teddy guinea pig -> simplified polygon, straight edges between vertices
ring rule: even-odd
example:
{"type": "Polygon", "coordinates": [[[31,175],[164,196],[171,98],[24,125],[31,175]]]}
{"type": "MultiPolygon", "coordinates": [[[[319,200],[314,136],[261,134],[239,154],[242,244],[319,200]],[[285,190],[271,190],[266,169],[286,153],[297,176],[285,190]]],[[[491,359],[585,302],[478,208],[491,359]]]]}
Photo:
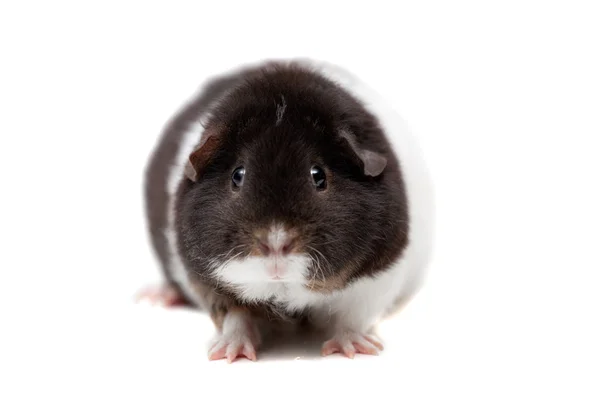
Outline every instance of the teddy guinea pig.
{"type": "Polygon", "coordinates": [[[371,333],[376,324],[418,289],[429,259],[432,244],[433,198],[427,169],[418,146],[394,111],[375,93],[346,70],[330,64],[308,60],[276,60],[247,66],[208,80],[197,97],[173,118],[163,133],[148,163],[145,184],[145,199],[151,241],[164,272],[165,284],[146,291],[141,295],[167,305],[184,303],[209,312],[218,332],[208,354],[210,360],[245,358],[256,360],[264,330],[275,324],[307,324],[328,333],[322,348],[323,356],[338,352],[351,358],[357,353],[377,355],[384,345],[371,333]]]}

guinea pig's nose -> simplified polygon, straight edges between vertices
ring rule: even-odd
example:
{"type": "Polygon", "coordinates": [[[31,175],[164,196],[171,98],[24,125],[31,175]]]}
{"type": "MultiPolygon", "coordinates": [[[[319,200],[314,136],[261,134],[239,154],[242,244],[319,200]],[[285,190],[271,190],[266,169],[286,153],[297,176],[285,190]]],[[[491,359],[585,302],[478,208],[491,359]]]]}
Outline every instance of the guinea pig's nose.
{"type": "Polygon", "coordinates": [[[296,245],[298,236],[295,232],[278,227],[267,230],[259,231],[255,236],[257,242],[257,246],[261,253],[266,256],[273,255],[288,255],[293,251],[296,245]]]}

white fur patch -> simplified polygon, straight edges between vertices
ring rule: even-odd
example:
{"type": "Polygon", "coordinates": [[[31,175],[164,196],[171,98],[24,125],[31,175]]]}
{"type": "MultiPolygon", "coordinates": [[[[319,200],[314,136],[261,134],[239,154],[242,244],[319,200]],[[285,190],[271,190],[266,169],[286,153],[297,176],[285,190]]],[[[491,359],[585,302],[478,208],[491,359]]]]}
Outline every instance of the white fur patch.
{"type": "Polygon", "coordinates": [[[213,273],[218,277],[224,281],[241,287],[266,283],[303,283],[307,282],[308,267],[310,266],[310,260],[307,256],[299,255],[290,255],[282,257],[277,256],[269,257],[250,257],[240,260],[232,260],[216,268],[213,273]]]}
{"type": "Polygon", "coordinates": [[[286,245],[289,235],[283,227],[278,225],[279,226],[274,226],[269,230],[268,237],[268,242],[269,246],[273,249],[280,249],[286,245]]]}

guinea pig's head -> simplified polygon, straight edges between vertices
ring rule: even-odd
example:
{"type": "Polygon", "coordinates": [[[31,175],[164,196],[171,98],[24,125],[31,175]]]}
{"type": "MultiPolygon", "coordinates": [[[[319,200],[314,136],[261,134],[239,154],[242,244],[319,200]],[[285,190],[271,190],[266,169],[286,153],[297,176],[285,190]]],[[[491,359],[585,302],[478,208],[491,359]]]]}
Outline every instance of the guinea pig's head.
{"type": "MultiPolygon", "coordinates": [[[[326,292],[342,288],[355,277],[376,271],[392,261],[406,240],[406,218],[402,184],[394,155],[382,147],[376,150],[360,144],[351,126],[336,126],[335,121],[299,111],[285,115],[284,103],[267,115],[262,108],[243,118],[230,118],[227,123],[209,122],[198,147],[190,156],[185,180],[180,192],[178,211],[178,224],[184,256],[197,274],[251,297],[269,296],[269,289],[284,284],[300,284],[313,291],[326,292]],[[252,290],[261,287],[260,295],[252,290]]],[[[368,129],[378,129],[374,124],[368,129]]]]}

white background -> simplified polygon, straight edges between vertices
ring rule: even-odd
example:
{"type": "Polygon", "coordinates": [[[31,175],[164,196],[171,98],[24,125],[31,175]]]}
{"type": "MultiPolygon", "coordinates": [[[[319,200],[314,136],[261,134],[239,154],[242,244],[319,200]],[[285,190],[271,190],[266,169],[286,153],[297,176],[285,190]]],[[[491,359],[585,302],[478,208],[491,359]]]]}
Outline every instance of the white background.
{"type": "Polygon", "coordinates": [[[598,398],[600,394],[599,308],[600,168],[600,15],[595,1],[420,1],[366,2],[359,7],[343,2],[138,2],[3,2],[0,6],[0,247],[0,292],[2,308],[0,335],[0,397],[4,399],[51,397],[58,393],[64,398],[244,398],[343,398],[355,395],[382,398],[598,398]],[[161,278],[146,238],[140,182],[146,160],[163,125],[209,76],[248,61],[287,56],[313,56],[346,66],[390,99],[420,138],[435,178],[438,208],[437,248],[426,288],[403,313],[380,329],[387,348],[381,356],[346,360],[339,357],[320,359],[298,347],[267,354],[257,364],[243,361],[231,365],[206,361],[206,343],[214,331],[206,315],[182,311],[165,311],[132,305],[132,295],[142,286],[161,278]]]}

